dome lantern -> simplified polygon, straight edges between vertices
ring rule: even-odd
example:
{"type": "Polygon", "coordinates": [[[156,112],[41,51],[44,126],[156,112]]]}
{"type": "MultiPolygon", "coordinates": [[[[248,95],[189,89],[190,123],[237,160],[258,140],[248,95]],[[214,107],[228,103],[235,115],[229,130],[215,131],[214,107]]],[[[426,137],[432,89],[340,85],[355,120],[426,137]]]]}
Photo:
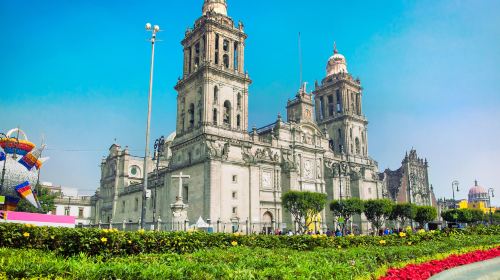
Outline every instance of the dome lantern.
{"type": "Polygon", "coordinates": [[[338,52],[335,41],[334,44],[334,53],[329,59],[327,65],[327,76],[328,76],[341,73],[348,73],[346,60],[344,56],[338,52]]]}

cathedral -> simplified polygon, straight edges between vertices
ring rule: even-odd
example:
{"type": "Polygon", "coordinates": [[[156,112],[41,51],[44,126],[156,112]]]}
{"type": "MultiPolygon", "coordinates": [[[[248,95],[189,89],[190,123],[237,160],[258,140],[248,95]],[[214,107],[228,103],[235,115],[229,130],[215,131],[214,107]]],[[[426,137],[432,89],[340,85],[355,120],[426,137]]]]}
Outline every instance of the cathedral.
{"type": "MultiPolygon", "coordinates": [[[[308,92],[304,84],[286,105],[286,118],[279,115],[268,126],[248,128],[248,105],[251,100],[249,88],[252,81],[245,69],[246,33],[242,22],[235,23],[228,15],[226,0],[204,0],[202,14],[186,32],[182,42],[184,57],[182,68],[184,73],[175,86],[177,93],[176,131],[166,139],[164,151],[149,159],[148,170],[142,170],[143,159],[130,154],[127,148],[113,143],[107,157],[103,159],[100,186],[96,193],[94,223],[106,223],[137,222],[140,218],[142,203],[142,177],[148,176],[151,195],[147,197],[147,222],[160,219],[168,225],[164,230],[181,229],[180,224],[192,225],[200,218],[217,231],[266,232],[277,230],[294,230],[295,226],[289,213],[281,205],[281,195],[290,190],[320,192],[328,195],[328,200],[355,197],[365,200],[385,197],[384,184],[378,172],[377,162],[370,158],[368,151],[367,119],[363,113],[361,82],[349,73],[346,58],[335,48],[326,65],[325,77],[315,83],[313,92],[308,92]]],[[[335,227],[328,205],[315,222],[318,230],[335,227]]],[[[358,232],[367,232],[370,227],[364,216],[356,216],[352,225],[358,232]]]]}

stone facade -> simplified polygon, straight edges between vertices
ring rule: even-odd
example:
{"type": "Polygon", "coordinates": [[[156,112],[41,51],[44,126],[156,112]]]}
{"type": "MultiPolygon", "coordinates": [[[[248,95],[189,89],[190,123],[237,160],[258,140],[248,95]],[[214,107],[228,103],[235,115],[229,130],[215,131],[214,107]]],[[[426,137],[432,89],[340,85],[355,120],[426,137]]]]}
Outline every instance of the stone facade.
{"type": "MultiPolygon", "coordinates": [[[[157,215],[165,222],[172,221],[172,205],[179,196],[178,179],[171,177],[180,173],[190,175],[190,179],[184,179],[181,190],[183,202],[187,207],[187,219],[191,225],[201,217],[210,223],[238,225],[235,230],[253,232],[271,231],[277,228],[294,229],[291,216],[281,205],[281,193],[291,190],[299,190],[326,193],[329,200],[350,197],[366,199],[382,198],[382,185],[378,178],[378,164],[368,156],[367,121],[361,108],[362,94],[360,81],[348,74],[346,59],[335,50],[327,65],[327,75],[311,94],[303,85],[293,99],[288,101],[286,122],[280,115],[270,124],[260,128],[248,129],[249,75],[244,71],[246,34],[242,23],[235,24],[227,14],[227,5],[225,0],[206,0],[203,6],[203,15],[196,20],[193,28],[186,31],[182,44],[184,49],[183,75],[174,88],[178,91],[176,132],[169,137],[165,154],[160,154],[160,170],[155,172],[155,162],[151,159],[148,172],[152,193],[145,219],[151,221],[155,200],[157,215]],[[339,164],[344,167],[337,173],[339,164]]],[[[117,145],[112,145],[109,156],[102,162],[101,186],[96,194],[96,211],[95,222],[136,222],[140,216],[142,189],[142,159],[131,155],[117,145]]],[[[330,211],[324,210],[321,216],[322,228],[334,226],[330,211]]],[[[356,217],[353,226],[366,233],[369,226],[363,217],[356,217]]],[[[230,227],[217,229],[231,231],[230,227]]]]}
{"type": "Polygon", "coordinates": [[[423,159],[418,157],[416,150],[412,149],[408,155],[408,152],[402,162],[402,166],[394,171],[387,169],[382,173],[378,174],[383,185],[384,196],[400,203],[410,202],[420,206],[432,206],[437,207],[437,202],[433,192],[433,187],[429,184],[428,167],[427,159],[423,159]]]}

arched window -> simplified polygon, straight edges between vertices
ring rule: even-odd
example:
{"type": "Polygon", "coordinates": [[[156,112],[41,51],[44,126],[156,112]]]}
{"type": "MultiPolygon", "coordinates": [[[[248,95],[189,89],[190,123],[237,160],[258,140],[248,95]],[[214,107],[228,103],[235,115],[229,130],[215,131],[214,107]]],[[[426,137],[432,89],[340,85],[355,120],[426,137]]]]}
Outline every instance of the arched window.
{"type": "Polygon", "coordinates": [[[350,137],[351,141],[353,136],[352,135],[352,128],[350,128],[350,137]]]}
{"type": "Polygon", "coordinates": [[[214,104],[216,104],[218,103],[218,94],[219,90],[217,86],[214,87],[214,92],[213,96],[214,102],[213,100],[214,104]]]}
{"type": "Polygon", "coordinates": [[[229,56],[226,54],[224,54],[223,57],[223,63],[225,68],[229,68],[229,56]]]}
{"type": "Polygon", "coordinates": [[[189,120],[189,124],[190,128],[193,128],[194,126],[194,116],[195,108],[193,103],[191,103],[189,107],[189,108],[188,112],[190,117],[189,120]]]}
{"type": "Polygon", "coordinates": [[[213,124],[216,125],[217,125],[217,109],[214,108],[213,111],[213,124]]]}
{"type": "Polygon", "coordinates": [[[360,144],[359,139],[357,136],[355,140],[356,150],[356,154],[360,154],[360,144]]]}
{"type": "Polygon", "coordinates": [[[225,52],[229,51],[229,42],[228,40],[224,40],[223,43],[223,49],[225,52]]]}
{"type": "Polygon", "coordinates": [[[240,109],[241,109],[241,94],[242,93],[238,92],[237,97],[237,108],[240,109]]]}
{"type": "Polygon", "coordinates": [[[237,128],[240,129],[241,125],[241,118],[239,114],[237,116],[237,128]]]}
{"type": "Polygon", "coordinates": [[[230,125],[231,123],[231,105],[229,101],[227,99],[224,103],[223,121],[224,124],[226,125],[230,125]]]}

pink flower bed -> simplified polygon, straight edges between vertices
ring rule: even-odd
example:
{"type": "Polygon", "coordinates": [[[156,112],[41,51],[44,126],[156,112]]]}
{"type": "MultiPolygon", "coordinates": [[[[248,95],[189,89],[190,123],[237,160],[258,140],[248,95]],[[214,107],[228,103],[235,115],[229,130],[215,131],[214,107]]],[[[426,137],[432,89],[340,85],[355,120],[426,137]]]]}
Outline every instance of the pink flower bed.
{"type": "Polygon", "coordinates": [[[379,280],[386,280],[403,279],[416,280],[427,279],[434,275],[443,271],[449,269],[459,266],[481,261],[498,257],[500,256],[500,247],[499,247],[488,250],[480,250],[460,255],[452,255],[442,260],[434,260],[429,262],[418,264],[411,264],[399,269],[389,269],[386,276],[379,278],[379,280]]]}

